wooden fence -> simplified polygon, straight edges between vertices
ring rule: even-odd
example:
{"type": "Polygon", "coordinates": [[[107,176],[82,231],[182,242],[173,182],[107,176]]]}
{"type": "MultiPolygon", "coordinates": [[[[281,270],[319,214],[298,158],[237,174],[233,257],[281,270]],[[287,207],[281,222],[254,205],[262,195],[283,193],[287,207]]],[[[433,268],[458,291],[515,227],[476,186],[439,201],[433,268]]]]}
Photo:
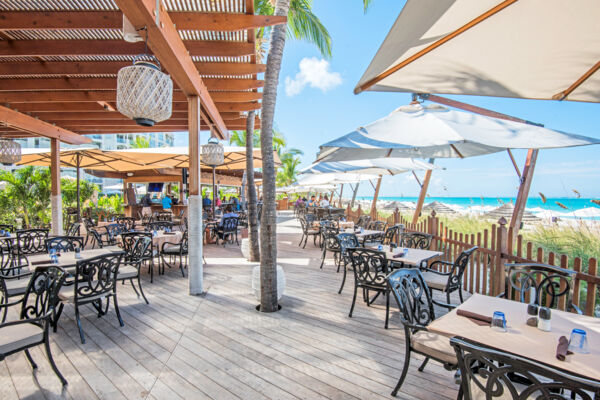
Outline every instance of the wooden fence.
{"type": "MultiPolygon", "coordinates": [[[[386,220],[388,224],[403,224],[406,231],[417,231],[433,235],[432,250],[444,252],[443,260],[452,261],[463,251],[474,246],[478,246],[463,276],[464,289],[472,293],[479,293],[494,296],[504,292],[506,263],[545,263],[576,271],[573,281],[573,296],[572,303],[580,308],[587,315],[596,315],[596,305],[600,303],[600,278],[597,259],[590,258],[586,269],[578,256],[570,263],[567,255],[550,252],[545,255],[542,248],[535,248],[531,242],[525,242],[520,234],[513,240],[512,228],[507,228],[507,222],[503,217],[497,223],[477,234],[467,234],[456,232],[444,225],[434,213],[415,224],[405,219],[396,208],[388,218],[382,217],[376,209],[369,212],[372,220],[386,220]]],[[[360,206],[354,211],[348,206],[346,212],[347,218],[356,222],[359,216],[365,214],[360,206]]],[[[564,300],[558,307],[564,310],[566,305],[564,300]]]]}

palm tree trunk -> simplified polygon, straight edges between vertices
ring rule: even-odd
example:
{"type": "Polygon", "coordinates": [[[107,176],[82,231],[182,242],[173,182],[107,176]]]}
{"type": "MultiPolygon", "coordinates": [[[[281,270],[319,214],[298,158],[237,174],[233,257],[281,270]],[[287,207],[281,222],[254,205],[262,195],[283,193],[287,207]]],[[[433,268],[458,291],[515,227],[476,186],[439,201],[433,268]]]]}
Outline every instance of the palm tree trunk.
{"type": "MultiPolygon", "coordinates": [[[[277,295],[277,276],[276,209],[275,205],[276,195],[276,177],[274,165],[272,135],[278,83],[286,37],[287,23],[273,27],[265,75],[265,85],[263,91],[261,137],[261,149],[263,161],[263,203],[260,232],[261,238],[261,302],[260,311],[265,312],[273,312],[278,310],[277,295]]],[[[274,16],[288,16],[290,0],[277,0],[274,16]]]]}
{"type": "Polygon", "coordinates": [[[248,112],[246,123],[246,175],[247,179],[248,207],[249,248],[250,260],[254,262],[260,260],[259,238],[257,212],[257,199],[256,188],[254,178],[253,151],[254,122],[255,120],[255,111],[253,110],[248,112]]]}

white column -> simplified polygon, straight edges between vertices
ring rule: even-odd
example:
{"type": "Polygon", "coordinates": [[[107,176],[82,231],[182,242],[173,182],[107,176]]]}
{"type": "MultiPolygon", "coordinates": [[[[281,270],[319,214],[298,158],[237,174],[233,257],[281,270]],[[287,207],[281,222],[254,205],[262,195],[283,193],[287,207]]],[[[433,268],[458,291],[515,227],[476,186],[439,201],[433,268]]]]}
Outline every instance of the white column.
{"type": "Polygon", "coordinates": [[[188,119],[189,141],[189,187],[188,210],[188,236],[189,244],[188,265],[188,273],[189,295],[198,295],[203,293],[203,233],[202,216],[202,199],[200,189],[200,177],[201,173],[200,164],[200,156],[201,152],[200,143],[200,100],[198,96],[188,96],[188,119]]]}
{"type": "Polygon", "coordinates": [[[51,163],[50,167],[51,171],[51,231],[53,235],[63,235],[63,225],[62,200],[60,182],[60,143],[58,139],[53,138],[51,141],[51,163]]]}

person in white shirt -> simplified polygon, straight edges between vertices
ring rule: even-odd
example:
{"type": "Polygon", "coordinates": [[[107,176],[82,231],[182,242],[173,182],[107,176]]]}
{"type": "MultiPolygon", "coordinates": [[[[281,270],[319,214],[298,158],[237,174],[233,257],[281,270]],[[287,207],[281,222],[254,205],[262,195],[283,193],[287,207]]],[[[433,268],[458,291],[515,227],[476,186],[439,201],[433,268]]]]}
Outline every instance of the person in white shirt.
{"type": "Polygon", "coordinates": [[[320,202],[320,204],[319,202],[320,207],[328,207],[330,204],[327,196],[325,196],[320,202]]]}

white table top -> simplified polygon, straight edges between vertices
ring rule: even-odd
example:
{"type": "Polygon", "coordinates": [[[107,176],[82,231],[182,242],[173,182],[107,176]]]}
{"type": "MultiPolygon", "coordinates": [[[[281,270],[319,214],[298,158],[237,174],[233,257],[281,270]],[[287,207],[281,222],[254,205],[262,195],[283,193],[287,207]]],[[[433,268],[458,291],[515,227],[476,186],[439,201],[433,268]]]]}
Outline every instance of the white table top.
{"type": "MultiPolygon", "coordinates": [[[[69,270],[74,268],[77,262],[95,257],[97,256],[109,254],[115,252],[122,251],[122,249],[117,246],[112,246],[99,249],[84,250],[80,252],[82,257],[78,259],[75,258],[75,252],[62,252],[58,259],[58,263],[57,265],[65,269],[69,272],[74,272],[69,270]]],[[[37,254],[28,256],[27,257],[31,269],[35,269],[35,267],[42,265],[56,265],[51,263],[50,254],[37,254]]]]}
{"type": "Polygon", "coordinates": [[[508,332],[500,332],[492,330],[489,326],[480,326],[464,317],[458,316],[454,310],[432,322],[428,327],[429,330],[449,337],[460,336],[480,343],[516,354],[574,373],[594,379],[600,379],[600,319],[552,309],[551,324],[553,329],[548,333],[526,324],[527,312],[527,304],[504,299],[477,294],[474,294],[458,308],[479,314],[492,316],[494,311],[503,311],[506,317],[508,332]],[[585,354],[576,353],[568,356],[565,361],[559,361],[556,357],[556,350],[560,336],[564,336],[569,340],[571,331],[575,327],[586,331],[588,337],[589,353],[585,354]]]}
{"type": "Polygon", "coordinates": [[[384,231],[374,230],[368,230],[366,229],[362,232],[354,232],[354,229],[348,230],[349,233],[355,233],[356,235],[359,239],[368,236],[370,236],[382,234],[386,233],[384,231]]]}
{"type": "MultiPolygon", "coordinates": [[[[389,251],[389,246],[383,246],[387,259],[392,262],[395,262],[407,264],[415,266],[419,266],[426,261],[439,256],[443,255],[443,253],[438,251],[434,251],[421,249],[405,248],[408,252],[402,257],[394,258],[394,255],[400,252],[404,248],[397,248],[392,252],[389,251]]],[[[377,246],[368,246],[372,249],[377,250],[377,246]]]]}

